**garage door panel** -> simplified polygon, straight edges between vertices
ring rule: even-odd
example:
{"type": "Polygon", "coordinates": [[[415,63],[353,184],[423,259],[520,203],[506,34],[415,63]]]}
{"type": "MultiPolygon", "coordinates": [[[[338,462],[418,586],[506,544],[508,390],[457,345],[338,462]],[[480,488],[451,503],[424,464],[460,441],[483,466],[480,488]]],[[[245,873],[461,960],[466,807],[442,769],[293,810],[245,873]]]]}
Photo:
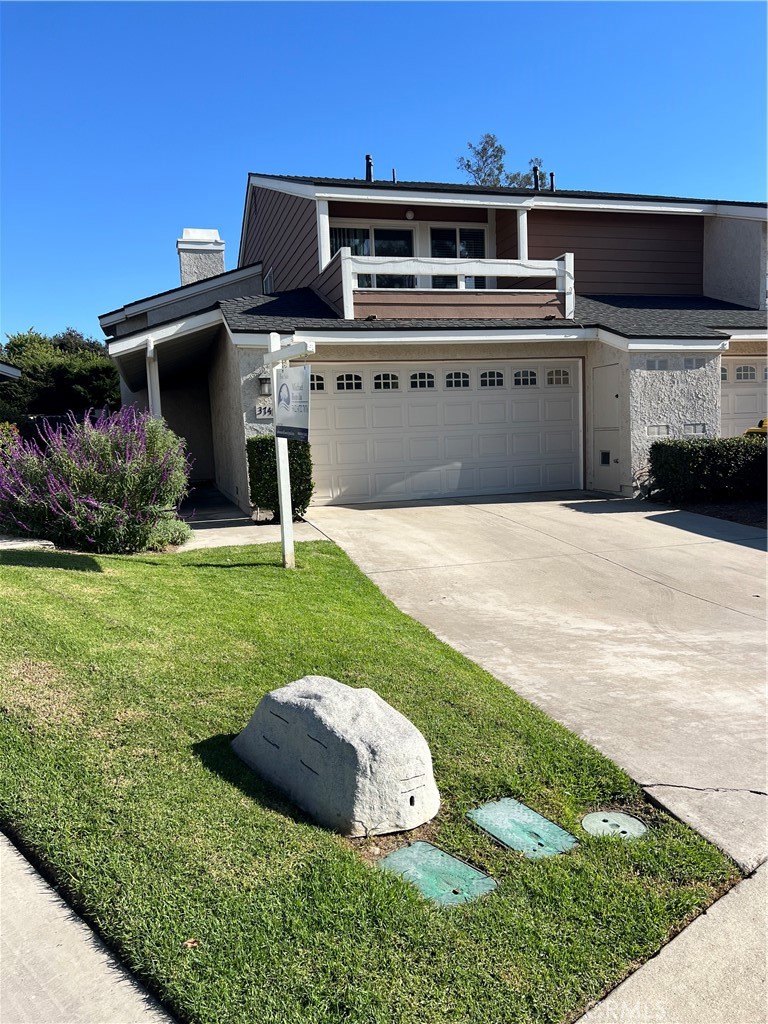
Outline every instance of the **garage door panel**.
{"type": "Polygon", "coordinates": [[[752,392],[753,393],[737,394],[733,396],[733,413],[737,415],[744,414],[753,414],[758,412],[758,397],[756,393],[752,392]]]}
{"type": "Polygon", "coordinates": [[[537,464],[513,466],[511,471],[512,477],[512,485],[516,488],[521,488],[540,489],[542,481],[541,466],[537,464]]]}
{"type": "Polygon", "coordinates": [[[408,492],[407,487],[407,478],[400,472],[396,472],[382,473],[378,472],[373,475],[374,492],[377,496],[384,497],[397,497],[406,496],[408,492]]]}
{"type": "Polygon", "coordinates": [[[433,462],[439,458],[440,443],[438,438],[432,437],[418,437],[409,439],[409,452],[410,458],[414,461],[419,461],[428,460],[433,462]]]}
{"type": "Polygon", "coordinates": [[[335,446],[337,464],[341,466],[348,465],[357,465],[361,463],[365,463],[368,459],[368,446],[366,441],[338,441],[335,446]]]}
{"type": "Polygon", "coordinates": [[[444,452],[447,460],[455,459],[472,458],[474,453],[474,437],[470,436],[446,436],[444,440],[444,452]]]}
{"type": "Polygon", "coordinates": [[[371,392],[372,370],[352,363],[325,366],[329,380],[342,373],[361,373],[364,391],[313,393],[311,401],[311,436],[316,487],[315,503],[353,503],[380,499],[407,500],[443,496],[518,492],[579,486],[581,481],[579,417],[580,411],[578,363],[574,360],[515,360],[375,364],[375,372],[398,374],[407,385],[411,373],[432,372],[437,386],[433,389],[371,392]],[[470,373],[470,388],[446,389],[446,374],[458,368],[470,373]],[[549,389],[547,369],[568,369],[572,384],[549,389]],[[515,370],[524,369],[537,373],[538,386],[512,386],[515,370]],[[482,371],[496,371],[484,378],[503,382],[503,387],[480,386],[482,371]]]}
{"type": "Polygon", "coordinates": [[[388,403],[374,404],[372,408],[372,424],[375,429],[402,428],[404,420],[403,415],[403,409],[400,400],[388,403]]]}
{"type": "Polygon", "coordinates": [[[545,431],[543,435],[543,448],[545,453],[550,454],[555,454],[570,453],[575,451],[576,439],[573,431],[545,431]]]}
{"type": "Polygon", "coordinates": [[[349,501],[366,499],[372,497],[371,476],[367,473],[339,473],[334,476],[335,484],[333,488],[334,497],[349,501]]]}
{"type": "Polygon", "coordinates": [[[464,467],[458,467],[456,468],[448,468],[445,473],[446,485],[446,492],[450,494],[459,492],[466,493],[471,493],[477,489],[477,472],[474,468],[464,467]]]}
{"type": "Polygon", "coordinates": [[[341,402],[334,407],[333,419],[334,425],[337,430],[346,430],[353,429],[358,430],[363,429],[367,426],[366,417],[366,407],[363,403],[351,405],[345,402],[341,402]]]}
{"type": "Polygon", "coordinates": [[[515,397],[511,403],[511,420],[515,423],[531,423],[540,421],[540,404],[538,398],[532,398],[518,399],[515,397]]]}
{"type": "Polygon", "coordinates": [[[451,402],[445,404],[444,411],[444,425],[449,426],[459,425],[462,426],[473,423],[473,406],[471,402],[463,402],[461,403],[451,402]]]}
{"type": "Polygon", "coordinates": [[[428,497],[438,495],[442,493],[442,474],[440,469],[433,469],[410,473],[407,478],[407,489],[409,494],[413,497],[423,495],[428,497]]]}
{"type": "Polygon", "coordinates": [[[506,433],[499,433],[497,434],[483,434],[478,437],[478,453],[481,457],[488,456],[493,456],[506,455],[507,451],[507,437],[506,433]]]}
{"type": "Polygon", "coordinates": [[[373,440],[373,458],[376,463],[385,462],[395,462],[402,463],[404,458],[404,447],[403,440],[398,438],[373,440]]]}
{"type": "Polygon", "coordinates": [[[574,398],[562,398],[554,400],[546,400],[544,403],[544,420],[548,422],[557,421],[571,422],[574,417],[574,398]]]}
{"type": "Polygon", "coordinates": [[[506,400],[490,400],[481,402],[478,409],[478,420],[480,424],[501,423],[507,422],[507,405],[506,400]]]}
{"type": "Polygon", "coordinates": [[[439,425],[439,408],[437,402],[425,403],[415,402],[408,405],[407,414],[409,427],[424,427],[426,426],[435,427],[439,425]]]}
{"type": "Polygon", "coordinates": [[[573,464],[571,463],[554,463],[552,464],[546,464],[542,467],[543,471],[544,485],[548,487],[568,489],[577,486],[573,464]]]}
{"type": "Polygon", "coordinates": [[[539,432],[528,431],[530,432],[517,432],[511,435],[511,450],[514,455],[523,456],[537,455],[540,451],[541,445],[541,438],[539,432]]]}

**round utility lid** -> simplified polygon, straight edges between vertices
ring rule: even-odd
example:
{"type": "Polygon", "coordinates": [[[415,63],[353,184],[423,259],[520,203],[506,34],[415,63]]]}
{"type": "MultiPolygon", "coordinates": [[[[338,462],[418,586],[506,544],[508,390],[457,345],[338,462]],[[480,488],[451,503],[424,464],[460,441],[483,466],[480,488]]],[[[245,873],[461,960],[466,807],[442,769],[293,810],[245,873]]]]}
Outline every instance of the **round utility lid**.
{"type": "Polygon", "coordinates": [[[583,818],[581,824],[585,831],[592,835],[598,836],[613,835],[618,836],[623,839],[628,839],[640,837],[647,831],[647,827],[637,818],[618,811],[598,811],[587,815],[583,818]]]}

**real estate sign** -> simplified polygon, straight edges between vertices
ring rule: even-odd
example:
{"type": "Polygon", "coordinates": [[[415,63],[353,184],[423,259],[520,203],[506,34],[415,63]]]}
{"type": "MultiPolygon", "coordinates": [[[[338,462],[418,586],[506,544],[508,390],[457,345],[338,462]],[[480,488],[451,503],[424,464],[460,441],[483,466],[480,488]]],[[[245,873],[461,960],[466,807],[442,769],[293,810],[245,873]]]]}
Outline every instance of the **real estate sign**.
{"type": "Polygon", "coordinates": [[[275,414],[275,435],[279,437],[308,442],[309,424],[310,365],[305,365],[298,368],[285,368],[276,370],[275,394],[273,398],[275,414]]]}

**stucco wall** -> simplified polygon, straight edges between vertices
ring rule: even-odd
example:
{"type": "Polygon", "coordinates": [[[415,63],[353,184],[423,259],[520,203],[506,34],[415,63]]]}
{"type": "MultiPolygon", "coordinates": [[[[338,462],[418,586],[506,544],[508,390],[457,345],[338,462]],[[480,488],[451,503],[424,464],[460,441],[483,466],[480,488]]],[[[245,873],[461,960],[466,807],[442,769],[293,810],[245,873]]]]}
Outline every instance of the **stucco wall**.
{"type": "Polygon", "coordinates": [[[133,405],[137,408],[137,410],[143,412],[147,410],[149,406],[148,397],[148,392],[146,388],[135,391],[131,391],[125,383],[120,377],[120,393],[122,406],[133,405]]]}
{"type": "Polygon", "coordinates": [[[706,218],[704,232],[704,266],[703,283],[704,295],[760,309],[766,309],[766,274],[768,269],[766,227],[764,222],[741,220],[723,217],[706,218]]]}
{"type": "Polygon", "coordinates": [[[629,495],[634,493],[629,425],[630,407],[630,362],[628,353],[600,342],[588,342],[584,376],[585,438],[585,484],[588,489],[594,487],[593,400],[593,371],[595,367],[617,364],[619,368],[619,452],[620,474],[619,482],[621,493],[629,495]]]}
{"type": "Polygon", "coordinates": [[[212,355],[209,382],[213,451],[215,463],[215,481],[218,488],[244,511],[250,512],[241,385],[241,380],[238,352],[222,331],[217,341],[212,355]]]}
{"type": "Polygon", "coordinates": [[[700,436],[715,437],[720,433],[720,355],[706,355],[703,368],[684,370],[684,356],[664,353],[648,353],[630,356],[630,409],[631,455],[635,484],[642,487],[646,480],[648,452],[652,443],[664,436],[679,438],[700,436]],[[668,370],[647,370],[647,359],[666,358],[668,370]],[[668,427],[668,434],[648,435],[649,426],[668,427]],[[685,428],[687,424],[702,424],[704,433],[693,433],[685,428]]]}

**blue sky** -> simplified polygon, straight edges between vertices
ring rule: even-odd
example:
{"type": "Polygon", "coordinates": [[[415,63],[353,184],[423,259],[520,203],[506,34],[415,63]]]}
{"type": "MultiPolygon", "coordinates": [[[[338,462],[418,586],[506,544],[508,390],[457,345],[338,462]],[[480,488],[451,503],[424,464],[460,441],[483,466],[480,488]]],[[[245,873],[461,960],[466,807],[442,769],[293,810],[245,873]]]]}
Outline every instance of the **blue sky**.
{"type": "Polygon", "coordinates": [[[217,227],[227,243],[227,270],[235,264],[248,171],[363,177],[365,153],[374,154],[376,177],[421,180],[464,181],[455,161],[485,132],[495,133],[506,148],[509,169],[526,168],[530,156],[541,156],[561,187],[744,200],[766,199],[766,6],[756,2],[690,2],[214,3],[1,3],[1,334],[34,328],[51,333],[70,325],[99,338],[98,314],[179,283],[175,242],[184,227],[217,227]]]}

